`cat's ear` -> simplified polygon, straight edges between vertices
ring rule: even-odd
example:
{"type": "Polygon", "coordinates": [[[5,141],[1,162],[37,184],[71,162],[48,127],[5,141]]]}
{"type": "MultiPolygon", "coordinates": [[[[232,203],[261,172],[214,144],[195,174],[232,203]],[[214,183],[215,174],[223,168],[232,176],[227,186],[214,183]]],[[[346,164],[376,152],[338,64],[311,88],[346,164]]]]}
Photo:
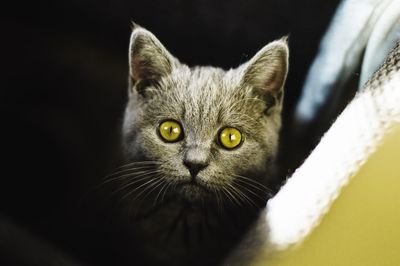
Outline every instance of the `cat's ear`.
{"type": "Polygon", "coordinates": [[[133,29],[130,40],[129,51],[129,75],[130,87],[131,93],[134,89],[140,94],[145,95],[145,89],[151,84],[155,84],[163,77],[171,73],[174,67],[178,66],[179,61],[171,55],[158,39],[149,31],[133,23],[133,29]]]}
{"type": "Polygon", "coordinates": [[[267,108],[266,112],[270,111],[275,106],[281,106],[283,95],[283,90],[288,70],[288,58],[289,52],[287,42],[287,36],[281,39],[270,43],[265,46],[251,59],[245,64],[242,79],[243,85],[250,86],[253,88],[254,93],[266,100],[267,108]]]}

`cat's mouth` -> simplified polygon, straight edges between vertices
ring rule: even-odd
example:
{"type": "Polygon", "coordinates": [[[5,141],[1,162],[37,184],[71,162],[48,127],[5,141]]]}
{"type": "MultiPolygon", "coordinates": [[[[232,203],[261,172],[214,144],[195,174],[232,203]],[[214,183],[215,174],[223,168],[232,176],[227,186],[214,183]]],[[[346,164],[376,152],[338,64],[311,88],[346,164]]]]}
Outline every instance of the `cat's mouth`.
{"type": "Polygon", "coordinates": [[[183,182],[176,186],[176,190],[179,196],[180,196],[185,200],[194,203],[199,202],[203,202],[207,199],[210,198],[210,192],[208,188],[204,185],[199,182],[195,181],[189,181],[187,182],[183,182]]]}

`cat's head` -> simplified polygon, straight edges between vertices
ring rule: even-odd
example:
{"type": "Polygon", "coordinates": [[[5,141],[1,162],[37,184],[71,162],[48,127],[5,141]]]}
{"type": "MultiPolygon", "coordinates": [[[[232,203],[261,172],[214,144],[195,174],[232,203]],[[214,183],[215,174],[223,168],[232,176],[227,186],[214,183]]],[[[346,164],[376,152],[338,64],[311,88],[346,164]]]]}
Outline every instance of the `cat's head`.
{"type": "Polygon", "coordinates": [[[127,159],[131,164],[127,166],[129,180],[126,184],[133,195],[154,193],[159,198],[165,193],[178,195],[192,202],[209,199],[236,201],[246,204],[262,191],[267,192],[262,184],[269,166],[276,153],[280,126],[284,84],[288,69],[288,50],[286,39],[275,41],[265,46],[250,60],[236,68],[225,71],[219,68],[209,67],[189,67],[173,57],[152,33],[136,25],[132,32],[129,50],[129,101],[126,108],[123,127],[124,147],[127,159]]]}

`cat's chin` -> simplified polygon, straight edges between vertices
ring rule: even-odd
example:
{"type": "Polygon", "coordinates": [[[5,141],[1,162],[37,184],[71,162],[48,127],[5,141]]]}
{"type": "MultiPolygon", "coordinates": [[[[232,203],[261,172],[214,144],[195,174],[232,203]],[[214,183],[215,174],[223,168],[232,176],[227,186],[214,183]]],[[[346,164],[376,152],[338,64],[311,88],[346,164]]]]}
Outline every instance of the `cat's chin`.
{"type": "Polygon", "coordinates": [[[195,182],[186,182],[181,184],[176,187],[176,190],[179,196],[184,200],[190,203],[196,204],[197,203],[203,203],[208,200],[209,200],[210,196],[210,193],[207,188],[206,188],[200,184],[195,182]]]}

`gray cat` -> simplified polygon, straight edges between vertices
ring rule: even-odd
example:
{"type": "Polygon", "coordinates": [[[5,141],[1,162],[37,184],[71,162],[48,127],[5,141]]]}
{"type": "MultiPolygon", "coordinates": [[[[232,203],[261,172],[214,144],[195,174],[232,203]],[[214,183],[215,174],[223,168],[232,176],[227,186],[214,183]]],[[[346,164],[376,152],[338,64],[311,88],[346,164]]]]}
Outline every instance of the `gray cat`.
{"type": "Polygon", "coordinates": [[[283,89],[288,69],[288,50],[286,38],[272,42],[264,47],[251,59],[237,68],[226,71],[212,67],[188,67],[170,54],[152,33],[141,27],[135,25],[131,37],[129,51],[129,97],[123,124],[123,144],[127,163],[109,179],[113,184],[117,183],[117,190],[126,207],[126,212],[132,218],[130,222],[137,261],[147,265],[209,265],[218,264],[240,239],[254,221],[272,193],[267,186],[278,144],[283,96],[283,89]]]}

